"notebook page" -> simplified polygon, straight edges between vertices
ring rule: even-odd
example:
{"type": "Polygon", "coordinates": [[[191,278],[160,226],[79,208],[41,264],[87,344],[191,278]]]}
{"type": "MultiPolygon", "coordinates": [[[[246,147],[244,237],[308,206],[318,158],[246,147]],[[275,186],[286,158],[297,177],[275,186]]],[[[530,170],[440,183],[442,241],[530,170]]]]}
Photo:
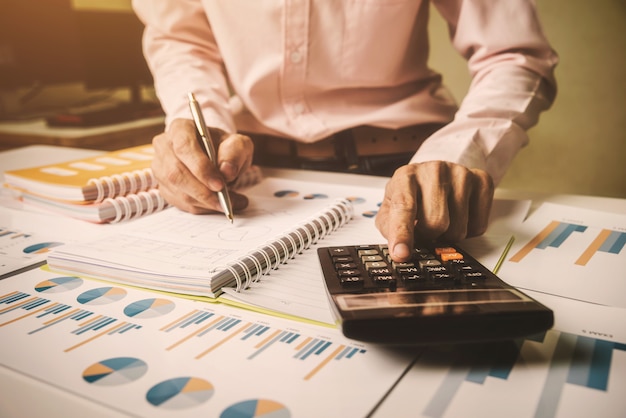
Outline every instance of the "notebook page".
{"type": "Polygon", "coordinates": [[[284,201],[259,197],[253,200],[248,209],[237,215],[233,224],[228,223],[223,214],[193,215],[173,208],[127,223],[124,228],[116,228],[116,233],[80,244],[60,247],[49,256],[50,268],[104,277],[110,280],[168,291],[207,296],[214,296],[209,278],[227,263],[237,259],[262,245],[268,241],[301,224],[333,203],[332,201],[284,201]]]}
{"type": "Polygon", "coordinates": [[[231,288],[225,288],[220,300],[233,301],[263,309],[281,313],[291,316],[329,324],[335,324],[335,319],[330,308],[316,251],[318,247],[362,244],[366,243],[375,244],[385,242],[375,226],[373,220],[356,214],[353,219],[339,230],[323,239],[300,255],[287,262],[263,277],[244,291],[238,292],[231,288]]]}

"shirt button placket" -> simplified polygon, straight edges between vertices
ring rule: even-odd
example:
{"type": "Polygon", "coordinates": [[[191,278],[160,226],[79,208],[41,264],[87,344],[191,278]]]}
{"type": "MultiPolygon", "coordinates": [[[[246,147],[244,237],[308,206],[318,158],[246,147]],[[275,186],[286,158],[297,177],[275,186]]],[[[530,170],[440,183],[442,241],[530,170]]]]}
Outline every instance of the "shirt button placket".
{"type": "Polygon", "coordinates": [[[282,98],[287,115],[295,129],[303,134],[308,131],[307,118],[307,105],[303,88],[305,82],[307,62],[306,58],[307,52],[309,24],[308,20],[309,10],[309,0],[287,0],[285,11],[285,41],[281,87],[282,98]]]}

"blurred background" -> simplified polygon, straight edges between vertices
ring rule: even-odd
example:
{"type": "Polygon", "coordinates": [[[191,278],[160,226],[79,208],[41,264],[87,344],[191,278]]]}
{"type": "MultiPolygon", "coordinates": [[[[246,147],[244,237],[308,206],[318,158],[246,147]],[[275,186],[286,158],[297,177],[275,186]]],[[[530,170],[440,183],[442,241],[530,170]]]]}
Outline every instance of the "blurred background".
{"type": "MultiPolygon", "coordinates": [[[[501,187],[552,193],[572,193],[626,198],[626,120],[623,102],[626,96],[626,0],[536,0],[546,35],[562,60],[557,69],[559,92],[554,106],[542,115],[538,125],[529,131],[530,143],[518,156],[503,181],[501,187]]],[[[152,80],[140,52],[141,25],[130,9],[130,0],[0,0],[0,125],[34,117],[54,118],[61,111],[70,113],[75,109],[115,108],[121,104],[131,107],[138,118],[153,113],[158,106],[151,86],[152,80]]],[[[450,45],[447,26],[432,7],[430,28],[431,40],[431,67],[443,73],[445,82],[460,102],[467,89],[469,78],[465,62],[450,45]]],[[[129,115],[127,106],[121,115],[129,115]]]]}
{"type": "MultiPolygon", "coordinates": [[[[626,114],[624,103],[626,96],[626,0],[536,0],[540,18],[547,37],[561,58],[556,73],[559,91],[553,107],[542,115],[537,126],[529,130],[530,144],[520,152],[502,182],[501,187],[556,193],[572,193],[626,198],[626,114]]],[[[459,101],[465,93],[470,80],[465,62],[449,45],[447,28],[435,9],[431,7],[431,66],[444,73],[444,80],[459,101]]]]}

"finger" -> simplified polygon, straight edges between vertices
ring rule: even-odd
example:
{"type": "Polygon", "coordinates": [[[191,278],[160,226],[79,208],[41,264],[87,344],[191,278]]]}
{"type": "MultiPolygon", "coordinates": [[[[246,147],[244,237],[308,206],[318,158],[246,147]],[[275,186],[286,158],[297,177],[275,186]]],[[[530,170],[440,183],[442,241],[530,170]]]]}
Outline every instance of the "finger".
{"type": "Polygon", "coordinates": [[[249,168],[252,162],[254,148],[252,140],[247,136],[239,134],[230,134],[225,136],[218,148],[218,164],[225,181],[229,183],[233,181],[244,171],[249,168]]]}
{"type": "Polygon", "coordinates": [[[490,212],[493,201],[495,188],[494,183],[491,177],[487,172],[477,169],[472,170],[473,192],[470,198],[469,204],[468,221],[468,227],[467,236],[478,236],[483,234],[486,230],[488,226],[490,212]]]}
{"type": "Polygon", "coordinates": [[[422,197],[419,203],[421,207],[418,211],[418,215],[416,227],[417,232],[425,238],[430,239],[435,239],[439,237],[448,230],[450,222],[450,217],[448,203],[448,197],[451,187],[451,176],[448,164],[440,161],[432,161],[417,165],[417,173],[416,178],[422,197]]]}
{"type": "Polygon", "coordinates": [[[213,193],[207,192],[207,188],[212,192],[220,191],[224,186],[224,181],[221,174],[218,169],[215,162],[211,161],[206,151],[203,147],[195,134],[195,130],[191,132],[187,130],[182,134],[177,135],[173,138],[172,145],[172,149],[173,153],[186,169],[185,174],[182,179],[187,187],[192,187],[197,192],[191,195],[197,195],[202,202],[202,197],[206,197],[213,193]]]}
{"type": "Polygon", "coordinates": [[[416,218],[418,191],[412,166],[404,166],[397,170],[386,186],[384,200],[376,220],[378,228],[387,240],[391,256],[394,261],[404,261],[409,258],[413,244],[413,234],[416,218]]]}
{"type": "Polygon", "coordinates": [[[179,119],[172,123],[168,131],[154,138],[153,143],[155,151],[155,156],[152,162],[153,172],[162,191],[167,201],[180,209],[195,213],[202,212],[201,208],[212,210],[220,210],[214,191],[206,184],[211,182],[210,173],[214,173],[213,177],[217,179],[218,183],[213,185],[214,189],[220,190],[223,186],[223,181],[217,169],[203,152],[195,136],[195,127],[191,121],[179,119]]]}
{"type": "Polygon", "coordinates": [[[442,236],[445,239],[454,242],[463,239],[467,236],[469,217],[469,204],[470,198],[473,194],[473,189],[474,185],[472,173],[465,167],[458,165],[449,166],[450,173],[451,187],[448,198],[448,205],[449,223],[448,228],[442,236]]]}

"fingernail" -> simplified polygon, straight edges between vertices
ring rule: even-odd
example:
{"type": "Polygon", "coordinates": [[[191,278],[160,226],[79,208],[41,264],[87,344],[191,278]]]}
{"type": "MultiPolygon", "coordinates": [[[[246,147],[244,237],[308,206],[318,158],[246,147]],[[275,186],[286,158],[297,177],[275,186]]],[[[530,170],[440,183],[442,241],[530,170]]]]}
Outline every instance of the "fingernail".
{"type": "Polygon", "coordinates": [[[396,244],[393,248],[393,255],[395,258],[404,259],[409,257],[410,253],[409,247],[406,244],[402,243],[398,243],[400,244],[396,244]]]}
{"type": "Polygon", "coordinates": [[[220,170],[227,180],[228,179],[234,179],[237,173],[237,169],[236,165],[228,161],[225,161],[220,164],[220,170]]]}

